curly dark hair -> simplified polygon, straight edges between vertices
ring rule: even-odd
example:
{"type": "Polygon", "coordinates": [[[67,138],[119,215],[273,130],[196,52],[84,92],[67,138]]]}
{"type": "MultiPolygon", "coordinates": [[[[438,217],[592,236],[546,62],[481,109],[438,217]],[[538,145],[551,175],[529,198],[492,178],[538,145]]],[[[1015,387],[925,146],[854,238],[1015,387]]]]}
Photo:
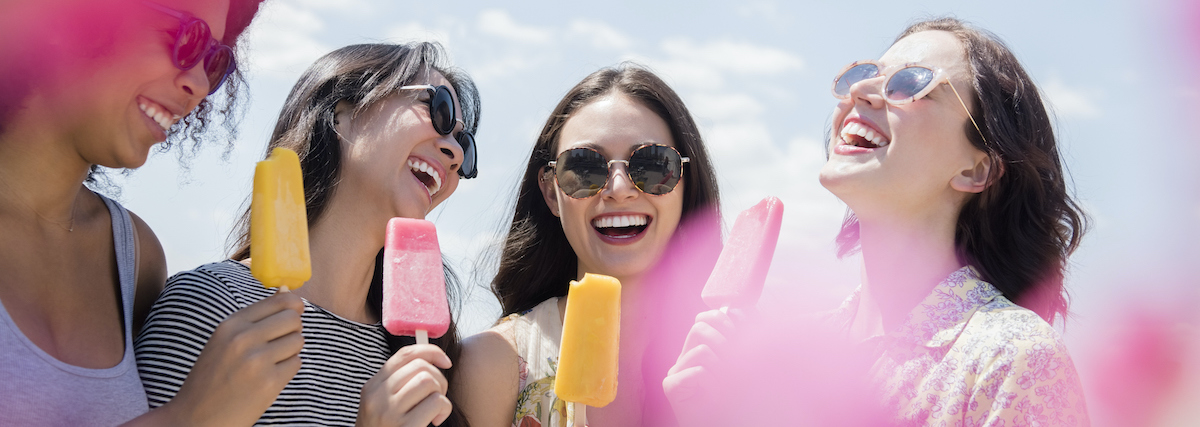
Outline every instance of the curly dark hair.
{"type": "MultiPolygon", "coordinates": [[[[995,35],[954,18],[938,18],[918,22],[905,29],[895,41],[922,31],[944,31],[954,34],[964,44],[975,94],[969,101],[980,119],[978,133],[971,121],[963,121],[963,131],[974,147],[986,153],[1000,168],[984,191],[969,198],[958,215],[955,242],[960,260],[975,267],[983,279],[993,285],[1012,301],[1037,313],[1050,323],[1057,316],[1067,316],[1068,296],[1063,284],[1068,256],[1077,250],[1089,220],[1069,191],[1050,117],[1034,83],[1010,49],[995,35]]],[[[847,215],[837,240],[839,256],[844,256],[857,250],[859,242],[859,222],[852,212],[847,215]]]]}

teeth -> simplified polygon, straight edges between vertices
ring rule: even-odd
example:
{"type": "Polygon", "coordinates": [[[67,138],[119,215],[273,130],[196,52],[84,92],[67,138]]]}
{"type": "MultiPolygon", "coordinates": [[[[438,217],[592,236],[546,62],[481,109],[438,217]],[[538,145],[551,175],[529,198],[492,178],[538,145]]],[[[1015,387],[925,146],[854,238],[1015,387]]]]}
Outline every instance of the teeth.
{"type": "Polygon", "coordinates": [[[173,124],[181,118],[180,116],[171,114],[167,111],[161,111],[153,105],[143,104],[139,103],[139,107],[145,115],[155,121],[164,131],[168,130],[173,124]]]}
{"type": "Polygon", "coordinates": [[[626,227],[647,225],[649,218],[647,215],[621,215],[617,216],[608,216],[594,219],[592,222],[594,227],[599,228],[626,227]]]}
{"type": "Polygon", "coordinates": [[[424,173],[433,179],[434,183],[431,187],[427,185],[427,189],[431,196],[435,195],[440,189],[442,185],[442,179],[437,170],[428,164],[415,158],[410,158],[407,163],[411,170],[424,173]]]}
{"type": "Polygon", "coordinates": [[[850,122],[845,125],[841,132],[842,139],[848,141],[850,140],[850,136],[856,135],[870,142],[878,147],[888,146],[889,142],[883,135],[877,133],[870,129],[856,122],[850,122]]]}

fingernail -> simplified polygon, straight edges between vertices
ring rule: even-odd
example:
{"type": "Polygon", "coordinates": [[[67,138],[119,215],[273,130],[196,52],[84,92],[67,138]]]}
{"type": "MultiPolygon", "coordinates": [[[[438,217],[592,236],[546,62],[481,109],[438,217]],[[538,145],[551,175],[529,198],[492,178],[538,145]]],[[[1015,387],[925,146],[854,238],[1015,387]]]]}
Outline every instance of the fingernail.
{"type": "Polygon", "coordinates": [[[290,291],[289,287],[287,285],[283,285],[278,288],[278,292],[289,293],[290,291]]]}

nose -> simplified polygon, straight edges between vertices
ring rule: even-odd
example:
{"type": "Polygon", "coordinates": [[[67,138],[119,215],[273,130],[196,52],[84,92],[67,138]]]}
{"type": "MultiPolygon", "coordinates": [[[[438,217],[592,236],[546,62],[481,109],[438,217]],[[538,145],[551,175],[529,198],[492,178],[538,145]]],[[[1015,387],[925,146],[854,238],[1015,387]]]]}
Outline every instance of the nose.
{"type": "Polygon", "coordinates": [[[456,173],[461,166],[464,157],[463,150],[457,140],[451,134],[440,136],[436,141],[437,148],[442,153],[444,162],[449,162],[448,175],[458,176],[456,173]]]}
{"type": "Polygon", "coordinates": [[[850,99],[855,103],[862,102],[875,109],[882,108],[886,102],[883,96],[882,87],[884,79],[883,75],[870,78],[854,83],[850,88],[850,99]]]}
{"type": "Polygon", "coordinates": [[[203,62],[187,70],[180,70],[175,79],[175,84],[178,89],[186,93],[191,107],[192,108],[207,96],[210,87],[206,73],[205,74],[203,62]]]}
{"type": "Polygon", "coordinates": [[[637,198],[640,192],[632,181],[628,173],[628,165],[627,161],[612,160],[609,164],[609,175],[606,186],[602,191],[602,197],[609,200],[618,201],[623,201],[637,198]]]}

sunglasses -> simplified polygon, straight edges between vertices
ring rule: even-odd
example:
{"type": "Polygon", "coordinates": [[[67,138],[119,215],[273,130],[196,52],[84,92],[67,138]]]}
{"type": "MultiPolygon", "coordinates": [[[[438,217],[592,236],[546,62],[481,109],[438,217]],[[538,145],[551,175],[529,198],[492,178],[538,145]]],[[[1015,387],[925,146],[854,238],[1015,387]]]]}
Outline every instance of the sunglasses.
{"type": "Polygon", "coordinates": [[[567,196],[577,199],[589,198],[596,195],[607,185],[613,163],[624,163],[629,180],[643,193],[654,195],[661,195],[669,193],[676,187],[682,176],[682,165],[689,162],[689,158],[681,156],[677,150],[668,146],[656,144],[647,144],[634,149],[627,160],[610,160],[596,150],[589,148],[573,148],[565,151],[558,156],[557,160],[548,162],[547,166],[554,175],[558,186],[567,196]]]}
{"type": "Polygon", "coordinates": [[[855,62],[844,68],[834,80],[832,91],[834,96],[839,99],[849,99],[851,87],[859,82],[884,75],[883,90],[884,98],[889,104],[897,106],[910,103],[925,96],[942,83],[949,85],[980,135],[986,141],[980,128],[946,73],[940,68],[915,63],[911,63],[886,68],[876,61],[867,60],[855,62]]]}
{"type": "Polygon", "coordinates": [[[210,87],[209,94],[215,93],[229,75],[237,68],[232,49],[212,38],[211,31],[207,23],[187,12],[180,11],[145,0],[143,4],[153,9],[179,19],[179,28],[174,35],[175,41],[172,50],[172,61],[177,68],[184,71],[189,70],[199,64],[203,64],[203,68],[210,87]]]}
{"type": "MultiPolygon", "coordinates": [[[[448,87],[443,85],[436,86],[428,85],[411,85],[400,87],[401,90],[425,90],[429,98],[424,101],[429,107],[430,118],[435,131],[442,135],[449,135],[459,123],[463,123],[461,119],[457,119],[454,100],[448,87]]],[[[464,160],[458,171],[459,175],[465,179],[475,178],[477,174],[477,158],[475,141],[473,135],[464,129],[454,137],[463,150],[464,160]]]]}

